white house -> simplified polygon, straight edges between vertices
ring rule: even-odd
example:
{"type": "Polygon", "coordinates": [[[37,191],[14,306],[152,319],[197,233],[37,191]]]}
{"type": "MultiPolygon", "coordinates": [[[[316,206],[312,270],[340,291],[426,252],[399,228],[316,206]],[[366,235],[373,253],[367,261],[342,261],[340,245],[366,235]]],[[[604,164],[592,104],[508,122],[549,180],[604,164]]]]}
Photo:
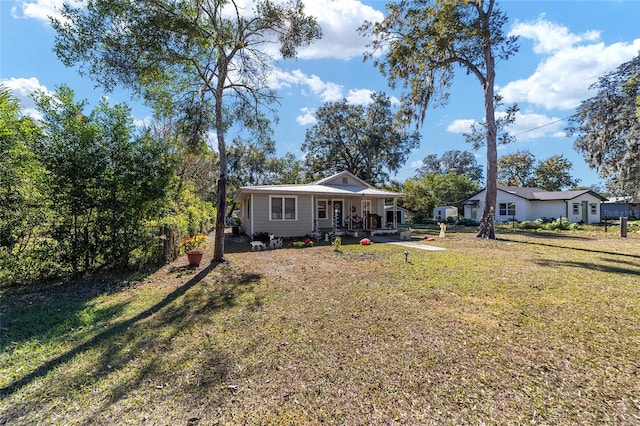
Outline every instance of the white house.
{"type": "MultiPolygon", "coordinates": [[[[496,201],[495,221],[502,222],[513,220],[520,221],[528,221],[543,218],[556,219],[562,217],[568,218],[570,222],[599,223],[601,203],[607,199],[590,190],[556,191],[547,191],[537,188],[530,188],[510,187],[498,185],[496,201]]],[[[463,202],[465,218],[480,221],[484,209],[486,194],[486,188],[466,198],[463,202]]]]}
{"type": "Polygon", "coordinates": [[[406,209],[396,205],[387,205],[384,207],[385,213],[385,219],[388,224],[393,224],[395,220],[396,225],[405,225],[409,211],[406,209]]]}
{"type": "Polygon", "coordinates": [[[433,218],[437,220],[445,220],[449,217],[458,217],[458,208],[453,206],[438,206],[433,209],[433,218]]]}
{"type": "Polygon", "coordinates": [[[385,200],[403,197],[402,193],[378,189],[350,173],[345,171],[308,184],[246,186],[238,189],[234,201],[240,205],[240,217],[242,230],[249,235],[264,232],[280,237],[297,237],[330,230],[338,230],[355,235],[359,232],[368,233],[391,231],[395,229],[397,224],[393,217],[390,223],[385,222],[385,200]]]}

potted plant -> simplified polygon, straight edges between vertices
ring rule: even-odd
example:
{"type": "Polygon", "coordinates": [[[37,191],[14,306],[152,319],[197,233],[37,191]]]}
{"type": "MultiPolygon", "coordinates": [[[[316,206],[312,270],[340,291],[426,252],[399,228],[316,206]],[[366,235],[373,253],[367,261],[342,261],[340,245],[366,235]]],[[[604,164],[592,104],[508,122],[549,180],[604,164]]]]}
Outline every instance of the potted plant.
{"type": "Polygon", "coordinates": [[[207,235],[203,233],[195,233],[194,235],[183,238],[181,242],[181,252],[186,253],[189,261],[189,266],[199,266],[204,252],[206,248],[207,235]]]}

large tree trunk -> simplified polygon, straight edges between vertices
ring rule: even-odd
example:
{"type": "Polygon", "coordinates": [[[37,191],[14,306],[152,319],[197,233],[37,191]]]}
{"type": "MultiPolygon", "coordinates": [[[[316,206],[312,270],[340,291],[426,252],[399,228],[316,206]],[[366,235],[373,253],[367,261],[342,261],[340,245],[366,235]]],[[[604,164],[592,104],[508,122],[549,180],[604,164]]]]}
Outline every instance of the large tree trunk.
{"type": "Polygon", "coordinates": [[[226,202],[227,188],[227,166],[226,147],[224,138],[225,130],[225,124],[223,118],[223,108],[222,108],[224,84],[226,77],[226,73],[221,73],[218,79],[215,104],[215,117],[219,156],[219,176],[217,188],[217,207],[215,228],[213,262],[224,262],[224,246],[225,216],[227,204],[226,202]]]}
{"type": "MultiPolygon", "coordinates": [[[[489,239],[495,239],[495,219],[497,188],[497,127],[495,117],[495,102],[494,95],[495,67],[493,55],[491,51],[491,46],[488,42],[485,47],[486,78],[483,85],[485,108],[486,136],[487,154],[487,168],[486,191],[485,205],[480,224],[480,229],[477,237],[489,239]]],[[[487,15],[484,19],[489,19],[487,15]]],[[[489,25],[488,21],[484,24],[489,25]]]]}
{"type": "Polygon", "coordinates": [[[224,261],[224,241],[225,223],[226,201],[226,161],[224,165],[224,171],[223,173],[222,157],[220,163],[220,172],[217,189],[217,207],[215,228],[213,262],[220,262],[224,261]]]}

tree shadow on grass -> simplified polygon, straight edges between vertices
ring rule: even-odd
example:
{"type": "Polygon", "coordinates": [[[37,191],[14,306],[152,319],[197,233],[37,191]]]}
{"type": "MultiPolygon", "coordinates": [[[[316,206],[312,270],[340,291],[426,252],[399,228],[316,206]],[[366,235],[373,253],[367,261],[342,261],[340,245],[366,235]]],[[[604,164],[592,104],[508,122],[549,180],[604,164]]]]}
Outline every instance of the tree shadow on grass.
{"type": "Polygon", "coordinates": [[[96,309],[87,305],[90,301],[103,294],[113,294],[139,284],[139,276],[130,275],[112,276],[107,278],[97,277],[85,280],[77,280],[54,284],[50,283],[25,287],[8,287],[0,290],[2,301],[0,308],[0,352],[6,351],[8,345],[27,341],[45,339],[73,330],[78,330],[86,326],[88,322],[96,323],[114,318],[122,312],[124,305],[117,305],[102,309],[96,309]],[[90,308],[92,318],[83,317],[84,308],[90,308]]]}
{"type": "Polygon", "coordinates": [[[589,236],[580,235],[573,233],[569,234],[557,231],[528,231],[516,229],[507,229],[509,230],[501,229],[500,232],[500,236],[508,235],[510,234],[515,235],[519,235],[534,239],[561,240],[594,240],[594,238],[589,236]]]}
{"type": "Polygon", "coordinates": [[[635,254],[615,252],[606,250],[601,250],[588,248],[574,247],[566,246],[558,244],[553,244],[537,241],[526,241],[511,239],[503,237],[499,237],[497,241],[501,241],[514,243],[532,245],[562,249],[585,252],[605,254],[615,256],[619,256],[640,259],[640,255],[635,254]]]}
{"type": "MultiPolygon", "coordinates": [[[[224,290],[199,290],[197,295],[185,295],[216,268],[222,264],[212,263],[154,305],[132,317],[113,325],[70,350],[49,360],[25,375],[0,389],[0,398],[5,399],[56,370],[57,379],[51,379],[52,384],[61,383],[58,392],[63,394],[68,391],[64,386],[86,386],[86,382],[95,383],[100,379],[123,368],[141,354],[152,352],[148,359],[144,359],[142,367],[134,367],[135,373],[110,390],[108,402],[112,403],[151,378],[157,370],[156,363],[162,360],[164,346],[168,345],[172,338],[189,327],[192,317],[200,313],[189,308],[196,299],[208,298],[205,304],[200,307],[200,311],[223,308],[230,305],[242,290],[261,277],[242,275],[234,277],[224,290]],[[98,349],[100,353],[98,361],[90,364],[89,371],[65,374],[65,368],[60,368],[74,359],[98,349]],[[181,303],[175,303],[181,296],[186,296],[181,303]],[[167,331],[168,324],[171,329],[167,331]]],[[[204,355],[203,362],[216,366],[216,373],[211,376],[223,377],[226,370],[224,356],[213,353],[204,355]]],[[[17,404],[11,408],[14,415],[24,415],[34,408],[29,406],[28,399],[20,398],[17,404]]],[[[46,392],[50,395],[56,393],[51,389],[39,392],[46,392]]],[[[0,417],[0,422],[7,420],[0,417]]]]}
{"type": "MultiPolygon", "coordinates": [[[[572,267],[584,270],[591,270],[613,274],[626,275],[640,275],[640,266],[636,269],[626,268],[616,266],[586,262],[572,261],[561,261],[549,259],[545,260],[540,260],[535,262],[541,266],[554,268],[559,267],[572,267]]],[[[611,261],[611,259],[605,259],[605,261],[611,261]]]]}

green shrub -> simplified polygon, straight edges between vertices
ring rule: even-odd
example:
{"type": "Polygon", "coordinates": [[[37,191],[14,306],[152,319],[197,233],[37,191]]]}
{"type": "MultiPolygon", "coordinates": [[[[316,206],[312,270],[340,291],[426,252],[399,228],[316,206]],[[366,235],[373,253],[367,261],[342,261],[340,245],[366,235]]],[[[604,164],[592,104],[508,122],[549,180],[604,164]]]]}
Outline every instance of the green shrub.
{"type": "Polygon", "coordinates": [[[545,224],[544,228],[550,230],[569,230],[571,225],[571,223],[568,218],[563,217],[557,219],[550,223],[545,224]]]}
{"type": "Polygon", "coordinates": [[[459,218],[457,222],[456,223],[457,225],[466,226],[478,226],[479,224],[479,222],[475,220],[466,218],[459,218]]]}
{"type": "Polygon", "coordinates": [[[544,225],[540,222],[537,220],[533,220],[535,221],[524,221],[517,224],[517,228],[519,229],[526,230],[536,230],[542,228],[544,225]]]}
{"type": "Polygon", "coordinates": [[[335,252],[336,251],[340,251],[341,247],[341,237],[337,236],[339,237],[335,237],[334,241],[331,244],[335,252]]]}

